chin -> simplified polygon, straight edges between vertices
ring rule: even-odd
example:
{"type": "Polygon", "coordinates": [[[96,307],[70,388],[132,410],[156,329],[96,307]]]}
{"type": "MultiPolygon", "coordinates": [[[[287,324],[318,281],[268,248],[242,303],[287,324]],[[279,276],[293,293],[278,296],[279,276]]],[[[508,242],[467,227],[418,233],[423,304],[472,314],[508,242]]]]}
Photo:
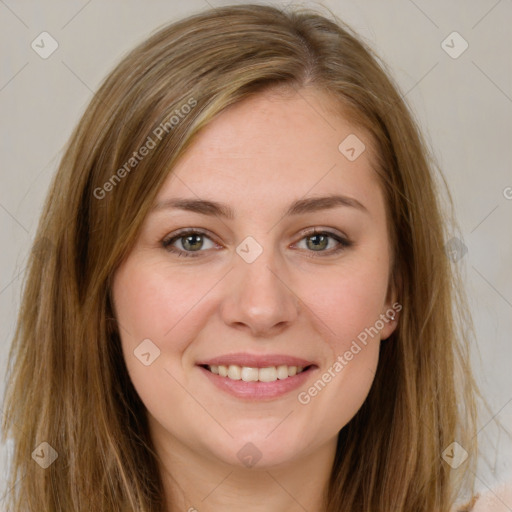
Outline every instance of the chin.
{"type": "Polygon", "coordinates": [[[278,466],[287,465],[304,454],[305,446],[299,445],[299,434],[283,432],[279,436],[276,432],[270,433],[260,431],[253,435],[247,435],[235,438],[230,444],[230,451],[232,450],[232,455],[228,463],[236,466],[257,469],[269,469],[278,466]]]}

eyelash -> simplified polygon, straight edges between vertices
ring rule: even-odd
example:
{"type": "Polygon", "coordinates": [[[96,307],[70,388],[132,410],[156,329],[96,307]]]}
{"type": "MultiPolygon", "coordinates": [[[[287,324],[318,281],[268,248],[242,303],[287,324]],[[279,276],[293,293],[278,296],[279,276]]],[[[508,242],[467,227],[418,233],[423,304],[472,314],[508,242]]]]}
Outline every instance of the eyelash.
{"type": "MultiPolygon", "coordinates": [[[[172,246],[174,242],[189,235],[203,235],[211,239],[207,234],[207,233],[199,229],[185,229],[175,234],[171,237],[166,237],[161,241],[163,248],[172,253],[177,254],[178,257],[199,257],[204,250],[194,251],[184,251],[172,246]]],[[[312,258],[328,256],[336,254],[353,245],[351,241],[332,232],[325,230],[316,231],[316,228],[309,232],[305,233],[299,241],[317,235],[327,236],[336,240],[339,244],[339,246],[328,251],[320,251],[318,254],[306,255],[312,258]]],[[[305,251],[314,253],[317,251],[305,251]]]]}

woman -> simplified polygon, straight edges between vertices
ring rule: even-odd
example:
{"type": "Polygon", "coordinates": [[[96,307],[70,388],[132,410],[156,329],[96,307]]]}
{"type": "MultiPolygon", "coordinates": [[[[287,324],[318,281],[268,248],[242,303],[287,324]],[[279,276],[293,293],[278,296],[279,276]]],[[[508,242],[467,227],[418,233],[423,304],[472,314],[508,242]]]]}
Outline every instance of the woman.
{"type": "Polygon", "coordinates": [[[470,492],[476,452],[474,386],[470,373],[466,334],[471,323],[458,279],[445,251],[448,229],[432,160],[410,113],[376,56],[347,26],[306,10],[284,11],[270,6],[244,5],[209,10],[163,28],[131,52],[106,79],[75,130],[52,185],[38,231],[12,351],[4,429],[15,441],[12,484],[22,477],[10,497],[12,511],[87,510],[116,511],[235,510],[446,512],[453,510],[462,491],[470,492]]]}

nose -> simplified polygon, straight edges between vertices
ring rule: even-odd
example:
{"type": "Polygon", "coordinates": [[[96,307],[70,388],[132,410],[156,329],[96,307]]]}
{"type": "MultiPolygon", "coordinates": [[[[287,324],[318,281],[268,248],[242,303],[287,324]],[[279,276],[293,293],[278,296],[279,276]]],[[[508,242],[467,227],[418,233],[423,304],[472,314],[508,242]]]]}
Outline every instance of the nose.
{"type": "Polygon", "coordinates": [[[221,308],[221,316],[226,325],[248,333],[255,337],[273,337],[292,324],[297,318],[300,308],[300,300],[290,285],[284,265],[280,264],[277,257],[271,249],[265,249],[261,255],[250,264],[236,254],[233,269],[228,275],[225,285],[225,293],[221,308]]]}

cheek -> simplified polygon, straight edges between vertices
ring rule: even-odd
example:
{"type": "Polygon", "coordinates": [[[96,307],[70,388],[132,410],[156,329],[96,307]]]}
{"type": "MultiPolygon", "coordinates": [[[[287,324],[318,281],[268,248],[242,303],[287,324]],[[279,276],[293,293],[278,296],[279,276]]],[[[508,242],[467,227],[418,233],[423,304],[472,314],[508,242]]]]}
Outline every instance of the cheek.
{"type": "Polygon", "coordinates": [[[189,316],[194,314],[194,310],[213,284],[207,276],[197,279],[197,273],[173,272],[171,280],[169,274],[162,262],[154,263],[133,258],[125,263],[117,272],[114,280],[113,291],[116,315],[123,333],[123,341],[138,342],[145,338],[154,339],[157,344],[170,344],[166,340],[173,339],[172,345],[175,349],[180,350],[180,341],[187,338],[186,332],[187,320],[189,316]],[[179,326],[179,338],[173,335],[173,330],[179,326]]]}
{"type": "Polygon", "coordinates": [[[385,262],[378,262],[372,266],[368,265],[354,266],[335,272],[326,278],[317,281],[317,286],[313,287],[309,286],[308,293],[302,296],[307,297],[306,303],[322,322],[325,327],[322,331],[324,339],[329,342],[331,349],[337,354],[342,353],[350,347],[352,340],[359,338],[364,339],[364,333],[372,332],[371,337],[378,338],[375,334],[375,329],[380,330],[383,322],[378,322],[381,314],[384,313],[388,282],[385,262]]]}
{"type": "MultiPolygon", "coordinates": [[[[130,378],[141,399],[149,411],[162,411],[163,404],[172,409],[183,397],[183,391],[177,382],[183,380],[181,366],[182,356],[193,334],[189,320],[194,310],[193,306],[198,302],[200,290],[191,285],[195,281],[193,277],[185,277],[178,272],[174,273],[171,282],[164,272],[166,268],[161,262],[156,263],[149,259],[144,259],[136,253],[130,256],[117,271],[113,281],[112,292],[115,312],[120,332],[122,351],[130,378]]],[[[203,296],[206,292],[208,283],[202,283],[203,296]]]]}
{"type": "Polygon", "coordinates": [[[385,259],[375,259],[370,265],[368,258],[363,265],[362,261],[346,266],[326,279],[317,279],[318,286],[309,289],[307,304],[318,319],[317,324],[330,355],[311,386],[301,390],[297,398],[299,403],[315,415],[323,416],[327,424],[341,428],[355,415],[365,400],[373,382],[379,359],[381,320],[387,293],[388,280],[387,275],[387,263],[385,259]]]}
{"type": "Polygon", "coordinates": [[[337,432],[351,420],[363,404],[371,388],[378,364],[380,344],[379,320],[386,294],[387,281],[378,273],[360,273],[356,271],[338,276],[319,292],[309,298],[308,303],[319,319],[317,323],[326,347],[330,354],[309,386],[298,391],[297,400],[304,409],[304,413],[314,417],[322,418],[322,424],[333,433],[337,432]]]}
{"type": "Polygon", "coordinates": [[[149,261],[144,261],[135,254],[129,257],[117,271],[113,283],[112,291],[115,313],[119,328],[123,353],[130,376],[143,401],[151,401],[151,396],[145,397],[145,391],[151,388],[154,395],[158,396],[158,384],[169,379],[163,377],[163,373],[173,359],[184,350],[179,341],[185,338],[180,320],[186,316],[189,300],[183,294],[187,290],[174,280],[172,286],[168,285],[158,266],[149,261]],[[173,329],[177,324],[180,328],[180,339],[173,337],[173,329]],[[173,343],[163,342],[170,339],[173,343]]]}
{"type": "Polygon", "coordinates": [[[190,361],[188,349],[197,337],[203,326],[214,312],[208,298],[211,291],[219,280],[219,275],[212,272],[202,272],[200,278],[196,268],[171,269],[160,259],[147,258],[143,253],[133,253],[115,273],[112,289],[114,308],[120,332],[122,351],[130,377],[141,398],[149,410],[159,410],[164,399],[168,405],[183,394],[183,390],[178,383],[186,380],[187,375],[186,371],[190,361]],[[139,357],[149,352],[149,356],[139,357]]]}
{"type": "Polygon", "coordinates": [[[300,390],[297,400],[302,410],[302,414],[315,418],[321,418],[319,430],[329,431],[329,435],[334,435],[347,425],[360,409],[366,398],[372,385],[378,363],[379,351],[379,343],[375,342],[366,346],[359,344],[350,350],[340,354],[332,364],[322,369],[307,388],[300,390]],[[349,361],[347,354],[352,354],[349,361]]]}

